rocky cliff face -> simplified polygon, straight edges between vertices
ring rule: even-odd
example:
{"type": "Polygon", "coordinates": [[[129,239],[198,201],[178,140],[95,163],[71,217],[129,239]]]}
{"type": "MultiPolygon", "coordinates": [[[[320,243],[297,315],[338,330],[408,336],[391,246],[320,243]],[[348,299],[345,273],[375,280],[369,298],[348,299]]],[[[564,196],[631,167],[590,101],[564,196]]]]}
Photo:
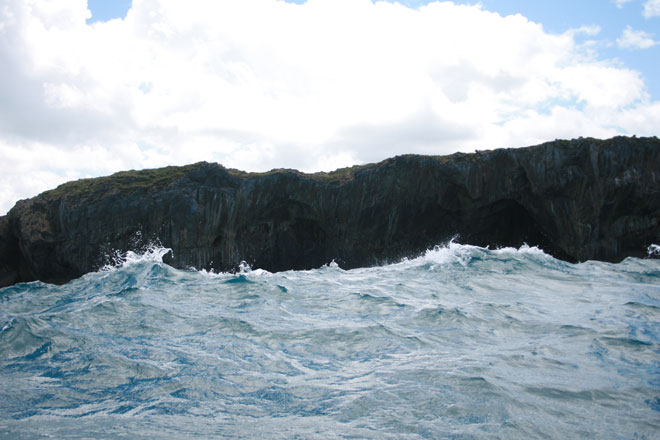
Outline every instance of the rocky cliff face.
{"type": "Polygon", "coordinates": [[[406,155],[378,163],[326,173],[305,174],[290,170],[276,170],[266,173],[245,173],[209,163],[117,174],[108,177],[71,182],[28,200],[19,201],[6,217],[0,217],[0,286],[36,279],[56,283],[68,281],[105,264],[113,250],[128,250],[137,246],[136,233],[146,240],[156,239],[174,250],[167,263],[179,267],[233,270],[241,260],[270,271],[315,268],[334,260],[343,268],[378,264],[410,256],[457,236],[460,242],[486,246],[538,245],[556,257],[572,261],[592,259],[618,261],[627,256],[645,256],[648,245],[660,242],[660,141],[656,138],[615,138],[604,141],[592,139],[557,141],[522,149],[510,149],[438,157],[406,155]]]}

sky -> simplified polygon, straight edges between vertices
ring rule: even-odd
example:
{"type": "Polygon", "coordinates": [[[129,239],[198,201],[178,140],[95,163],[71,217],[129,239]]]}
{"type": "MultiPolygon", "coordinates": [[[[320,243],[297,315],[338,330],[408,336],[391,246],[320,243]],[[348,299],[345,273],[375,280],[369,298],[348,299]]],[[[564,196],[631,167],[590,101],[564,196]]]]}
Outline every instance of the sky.
{"type": "Polygon", "coordinates": [[[209,161],[252,172],[288,167],[310,172],[379,161],[395,155],[410,153],[439,155],[505,147],[523,147],[557,139],[623,135],[654,136],[660,134],[660,0],[498,0],[439,2],[424,0],[377,1],[365,0],[228,0],[211,2],[200,0],[2,0],[0,10],[0,215],[8,211],[18,199],[30,197],[67,181],[121,171],[209,161]]]}

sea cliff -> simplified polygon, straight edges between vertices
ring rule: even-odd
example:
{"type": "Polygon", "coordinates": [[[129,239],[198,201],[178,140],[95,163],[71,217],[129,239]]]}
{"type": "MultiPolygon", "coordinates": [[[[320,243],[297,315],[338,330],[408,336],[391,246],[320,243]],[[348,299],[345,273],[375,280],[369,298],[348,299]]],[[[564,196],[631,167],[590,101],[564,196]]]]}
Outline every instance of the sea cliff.
{"type": "Polygon", "coordinates": [[[528,148],[492,150],[446,156],[403,155],[374,164],[342,169],[329,173],[306,174],[293,170],[274,170],[264,173],[248,173],[205,162],[186,166],[117,173],[111,176],[70,182],[28,200],[21,200],[0,221],[0,287],[32,280],[63,283],[105,265],[115,250],[125,251],[155,240],[174,251],[164,261],[176,267],[233,271],[242,260],[269,271],[315,268],[334,260],[343,268],[380,264],[416,254],[455,237],[459,242],[491,247],[537,245],[555,257],[570,261],[598,260],[618,261],[628,256],[645,257],[648,245],[660,242],[660,139],[618,137],[607,140],[587,139],[559,140],[528,148]]]}

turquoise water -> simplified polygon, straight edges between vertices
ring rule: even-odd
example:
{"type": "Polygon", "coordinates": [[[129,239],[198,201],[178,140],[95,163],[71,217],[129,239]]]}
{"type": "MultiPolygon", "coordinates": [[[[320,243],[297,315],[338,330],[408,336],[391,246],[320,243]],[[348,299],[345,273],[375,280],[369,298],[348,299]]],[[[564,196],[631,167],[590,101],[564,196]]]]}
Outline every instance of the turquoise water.
{"type": "Polygon", "coordinates": [[[273,273],[245,268],[238,274],[218,274],[174,269],[161,262],[166,249],[152,248],[142,255],[128,254],[122,262],[59,287],[36,282],[0,289],[0,437],[5,438],[265,438],[399,438],[538,438],[651,439],[660,437],[660,260],[630,258],[618,264],[595,262],[572,264],[557,260],[535,248],[491,250],[452,243],[414,259],[387,266],[345,271],[333,264],[314,270],[273,273]]]}

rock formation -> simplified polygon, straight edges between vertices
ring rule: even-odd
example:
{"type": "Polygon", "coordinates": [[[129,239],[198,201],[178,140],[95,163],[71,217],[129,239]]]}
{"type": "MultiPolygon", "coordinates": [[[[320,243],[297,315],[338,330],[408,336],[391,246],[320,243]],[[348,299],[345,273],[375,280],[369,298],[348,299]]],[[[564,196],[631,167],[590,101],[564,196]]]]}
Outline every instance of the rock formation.
{"type": "Polygon", "coordinates": [[[113,250],[127,250],[136,246],[136,232],[146,240],[157,240],[174,251],[165,262],[179,268],[234,270],[242,259],[255,267],[274,271],[315,268],[334,260],[344,269],[379,264],[414,255],[456,236],[459,242],[491,247],[537,245],[555,257],[571,261],[596,260],[618,261],[628,256],[645,257],[648,245],[660,242],[660,141],[656,138],[614,138],[609,140],[583,139],[550,142],[533,147],[441,156],[403,155],[374,164],[342,169],[329,173],[304,174],[294,170],[275,170],[265,173],[247,173],[204,162],[187,166],[118,173],[107,177],[70,182],[30,199],[19,201],[7,215],[0,218],[0,287],[34,279],[61,284],[106,264],[113,250]]]}

